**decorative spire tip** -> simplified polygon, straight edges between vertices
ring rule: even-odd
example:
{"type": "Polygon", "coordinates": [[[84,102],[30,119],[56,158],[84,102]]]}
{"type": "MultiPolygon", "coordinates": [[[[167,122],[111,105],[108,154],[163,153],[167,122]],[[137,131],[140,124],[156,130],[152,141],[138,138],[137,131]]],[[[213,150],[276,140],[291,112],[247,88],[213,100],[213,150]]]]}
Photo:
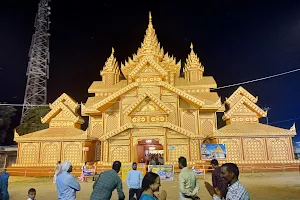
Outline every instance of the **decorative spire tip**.
{"type": "Polygon", "coordinates": [[[193,43],[191,43],[190,48],[192,51],[193,49],[193,43]]]}
{"type": "Polygon", "coordinates": [[[149,23],[153,22],[152,21],[152,18],[151,11],[149,11],[149,23]]]}
{"type": "Polygon", "coordinates": [[[113,46],[112,48],[112,54],[114,54],[114,51],[115,53],[113,46]]]}

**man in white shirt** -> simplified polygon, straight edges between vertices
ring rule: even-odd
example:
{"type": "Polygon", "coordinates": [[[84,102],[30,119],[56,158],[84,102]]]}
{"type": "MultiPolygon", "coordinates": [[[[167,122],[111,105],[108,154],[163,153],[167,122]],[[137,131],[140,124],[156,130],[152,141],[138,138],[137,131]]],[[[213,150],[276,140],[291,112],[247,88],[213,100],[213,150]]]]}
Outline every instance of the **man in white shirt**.
{"type": "Polygon", "coordinates": [[[140,195],[140,191],[142,183],[142,175],[141,171],[137,170],[137,163],[135,162],[133,162],[132,166],[132,170],[129,171],[127,175],[126,182],[128,186],[129,190],[129,200],[133,200],[134,199],[134,195],[136,195],[136,199],[139,199],[140,195]]]}
{"type": "Polygon", "coordinates": [[[180,157],[178,160],[179,167],[181,170],[180,174],[179,175],[179,182],[180,196],[180,200],[193,200],[200,199],[197,195],[198,192],[200,187],[199,188],[199,183],[195,174],[193,171],[187,168],[187,162],[185,157],[180,157]]]}
{"type": "MultiPolygon", "coordinates": [[[[242,185],[238,179],[239,175],[239,170],[236,164],[232,163],[226,163],[221,166],[221,177],[228,181],[229,185],[227,194],[226,195],[225,200],[250,200],[250,198],[248,192],[244,186],[242,185]]],[[[213,200],[220,200],[222,199],[222,195],[219,189],[217,188],[214,189],[209,183],[205,182],[205,185],[210,194],[213,196],[213,200]]]]}

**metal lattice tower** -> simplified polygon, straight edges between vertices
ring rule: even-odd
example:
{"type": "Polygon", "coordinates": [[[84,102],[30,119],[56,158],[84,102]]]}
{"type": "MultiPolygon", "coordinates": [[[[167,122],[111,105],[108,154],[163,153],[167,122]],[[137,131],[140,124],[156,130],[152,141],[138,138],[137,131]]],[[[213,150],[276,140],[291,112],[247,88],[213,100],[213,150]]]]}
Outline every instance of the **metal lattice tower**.
{"type": "Polygon", "coordinates": [[[49,65],[50,61],[49,46],[49,38],[50,34],[48,33],[50,26],[50,9],[49,2],[52,0],[40,0],[35,20],[35,31],[33,35],[30,49],[29,54],[29,59],[27,71],[27,82],[24,99],[22,114],[21,123],[23,122],[24,117],[27,113],[30,108],[40,105],[46,104],[47,98],[47,80],[49,77],[49,65]]]}

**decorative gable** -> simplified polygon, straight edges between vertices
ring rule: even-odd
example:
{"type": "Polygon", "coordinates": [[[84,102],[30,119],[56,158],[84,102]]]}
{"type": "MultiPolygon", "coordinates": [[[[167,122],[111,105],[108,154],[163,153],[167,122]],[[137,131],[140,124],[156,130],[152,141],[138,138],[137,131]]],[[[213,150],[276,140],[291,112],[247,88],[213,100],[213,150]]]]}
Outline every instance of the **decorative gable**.
{"type": "Polygon", "coordinates": [[[79,107],[77,102],[76,102],[70,97],[64,93],[52,104],[50,104],[51,111],[50,112],[46,114],[46,116],[41,119],[41,122],[50,124],[50,128],[55,127],[74,127],[79,128],[80,124],[84,124],[84,120],[77,114],[77,111],[79,107]]]}
{"type": "Polygon", "coordinates": [[[143,76],[148,75],[152,75],[167,76],[168,74],[158,63],[149,56],[145,56],[140,62],[132,71],[129,75],[129,77],[143,76]]]}
{"type": "Polygon", "coordinates": [[[250,93],[242,87],[240,86],[228,99],[227,97],[225,103],[229,105],[229,107],[233,106],[238,100],[244,96],[254,103],[257,103],[258,99],[258,97],[255,97],[250,93]]]}
{"type": "Polygon", "coordinates": [[[259,107],[254,103],[255,101],[256,103],[257,99],[241,87],[238,89],[238,93],[237,90],[230,98],[226,100],[226,102],[229,106],[229,110],[228,111],[224,113],[223,120],[226,120],[227,123],[238,122],[258,122],[258,119],[262,117],[266,117],[267,116],[267,112],[266,112],[259,107]],[[235,102],[234,104],[232,103],[235,102]]]}
{"type": "Polygon", "coordinates": [[[133,114],[134,115],[156,114],[169,114],[171,111],[171,109],[167,107],[164,103],[153,95],[148,91],[143,95],[134,103],[127,109],[126,109],[124,114],[127,115],[133,114]]]}

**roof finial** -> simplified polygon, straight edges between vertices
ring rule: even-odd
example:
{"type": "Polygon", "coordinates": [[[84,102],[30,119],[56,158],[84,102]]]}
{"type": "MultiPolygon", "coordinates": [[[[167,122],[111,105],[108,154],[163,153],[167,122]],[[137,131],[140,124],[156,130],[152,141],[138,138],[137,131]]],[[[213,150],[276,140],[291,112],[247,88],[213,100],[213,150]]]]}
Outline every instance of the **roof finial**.
{"type": "Polygon", "coordinates": [[[190,49],[193,50],[193,44],[191,42],[190,49]]]}
{"type": "Polygon", "coordinates": [[[152,18],[151,11],[149,11],[149,23],[152,23],[152,18]]]}
{"type": "Polygon", "coordinates": [[[112,54],[114,54],[114,48],[112,46],[112,54]]]}

